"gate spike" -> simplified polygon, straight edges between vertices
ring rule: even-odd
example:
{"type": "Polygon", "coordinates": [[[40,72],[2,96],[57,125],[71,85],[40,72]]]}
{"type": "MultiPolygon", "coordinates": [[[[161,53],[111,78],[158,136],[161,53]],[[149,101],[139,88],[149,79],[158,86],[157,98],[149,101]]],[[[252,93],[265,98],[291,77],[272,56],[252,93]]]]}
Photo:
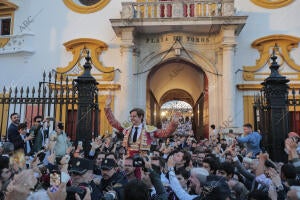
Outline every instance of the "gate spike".
{"type": "Polygon", "coordinates": [[[61,72],[60,76],[60,80],[62,83],[63,79],[63,74],[61,72]]]}
{"type": "Polygon", "coordinates": [[[15,95],[17,95],[18,91],[17,87],[16,86],[14,91],[15,95]]]}
{"type": "Polygon", "coordinates": [[[12,92],[12,88],[10,86],[8,93],[8,97],[11,97],[12,92]]]}
{"type": "Polygon", "coordinates": [[[293,86],[292,90],[292,94],[295,95],[296,91],[295,93],[295,88],[293,86]]]}
{"type": "Polygon", "coordinates": [[[28,97],[29,91],[29,86],[27,86],[26,90],[26,94],[28,97]]]}
{"type": "Polygon", "coordinates": [[[43,96],[45,97],[47,93],[47,88],[45,86],[43,89],[43,96]]]}
{"type": "Polygon", "coordinates": [[[51,96],[53,91],[52,87],[50,87],[49,90],[49,96],[51,96]]]}
{"type": "Polygon", "coordinates": [[[24,91],[23,86],[22,86],[20,90],[21,95],[22,95],[24,91]]]}
{"type": "Polygon", "coordinates": [[[4,85],[3,90],[3,95],[5,95],[6,91],[6,87],[4,85]]]}
{"type": "Polygon", "coordinates": [[[43,80],[45,80],[46,74],[45,70],[43,73],[43,80]]]}
{"type": "Polygon", "coordinates": [[[54,80],[56,83],[57,77],[57,72],[55,71],[54,80]]]}
{"type": "Polygon", "coordinates": [[[51,83],[52,73],[53,72],[49,72],[48,76],[49,82],[48,80],[49,84],[51,83]]]}

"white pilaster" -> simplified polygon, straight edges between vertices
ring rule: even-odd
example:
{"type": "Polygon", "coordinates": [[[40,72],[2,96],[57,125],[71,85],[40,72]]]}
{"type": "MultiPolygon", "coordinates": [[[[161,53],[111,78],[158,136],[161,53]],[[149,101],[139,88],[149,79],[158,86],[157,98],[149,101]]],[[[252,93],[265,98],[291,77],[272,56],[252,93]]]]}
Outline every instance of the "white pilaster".
{"type": "Polygon", "coordinates": [[[235,90],[234,69],[234,58],[235,36],[235,31],[234,27],[226,27],[224,28],[223,29],[223,41],[222,45],[223,53],[223,77],[222,75],[223,83],[223,123],[227,124],[227,126],[231,126],[232,127],[236,125],[235,120],[236,122],[235,115],[235,90]]]}
{"type": "Polygon", "coordinates": [[[119,115],[119,119],[127,120],[129,115],[129,112],[132,108],[136,101],[135,99],[136,95],[135,96],[134,91],[136,91],[136,84],[135,77],[133,74],[135,71],[135,66],[132,65],[136,62],[133,62],[134,54],[133,56],[134,46],[134,28],[124,28],[123,30],[122,28],[122,33],[121,38],[122,42],[120,52],[121,50],[121,68],[122,72],[120,76],[120,79],[121,89],[116,100],[116,110],[119,115]]]}

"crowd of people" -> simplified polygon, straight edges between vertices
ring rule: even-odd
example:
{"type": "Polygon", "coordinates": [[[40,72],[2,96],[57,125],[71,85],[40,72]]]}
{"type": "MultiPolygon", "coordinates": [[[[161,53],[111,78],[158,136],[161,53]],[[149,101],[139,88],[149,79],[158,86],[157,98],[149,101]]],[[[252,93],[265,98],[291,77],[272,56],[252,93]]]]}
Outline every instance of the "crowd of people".
{"type": "Polygon", "coordinates": [[[125,128],[115,118],[110,108],[111,99],[109,97],[106,103],[105,113],[109,122],[116,130],[116,134],[97,136],[90,143],[89,152],[84,152],[83,141],[71,141],[65,132],[63,123],[55,122],[55,131],[48,133],[49,117],[36,116],[32,127],[28,128],[26,123],[20,123],[20,116],[16,113],[11,114],[11,123],[8,129],[8,141],[2,141],[0,147],[0,175],[1,199],[9,200],[34,199],[58,199],[111,200],[115,199],[122,200],[239,200],[253,199],[262,200],[300,199],[300,161],[297,149],[300,138],[297,133],[291,132],[285,142],[285,150],[288,155],[288,163],[276,163],[269,158],[268,153],[261,151],[261,135],[253,130],[251,124],[244,124],[244,134],[240,136],[230,135],[225,139],[219,136],[197,141],[193,134],[176,134],[175,131],[179,123],[180,115],[175,115],[165,128],[159,129],[144,123],[144,111],[138,108],[132,109],[130,113],[131,125],[125,128]]]}
{"type": "MultiPolygon", "coordinates": [[[[192,127],[192,119],[188,117],[181,117],[179,120],[179,122],[175,133],[177,134],[184,135],[188,135],[192,133],[193,132],[192,127]]],[[[162,127],[163,129],[167,127],[170,122],[171,121],[166,118],[164,119],[162,119],[162,127]]]]}

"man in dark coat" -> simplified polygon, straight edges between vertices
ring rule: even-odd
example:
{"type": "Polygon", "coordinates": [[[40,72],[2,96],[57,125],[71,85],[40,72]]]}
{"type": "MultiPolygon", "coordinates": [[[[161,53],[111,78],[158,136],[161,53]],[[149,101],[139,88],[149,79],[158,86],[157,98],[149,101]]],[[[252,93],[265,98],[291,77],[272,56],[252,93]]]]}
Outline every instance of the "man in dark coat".
{"type": "Polygon", "coordinates": [[[7,133],[8,141],[11,142],[17,138],[18,136],[19,138],[18,126],[20,122],[20,117],[18,113],[13,113],[10,115],[11,123],[8,128],[7,131],[7,133]]]}

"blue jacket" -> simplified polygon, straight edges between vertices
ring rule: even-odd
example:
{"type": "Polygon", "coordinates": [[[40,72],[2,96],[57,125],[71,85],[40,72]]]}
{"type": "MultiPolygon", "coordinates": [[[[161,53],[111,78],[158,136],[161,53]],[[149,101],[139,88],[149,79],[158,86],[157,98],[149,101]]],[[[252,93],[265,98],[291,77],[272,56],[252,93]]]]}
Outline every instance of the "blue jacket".
{"type": "Polygon", "coordinates": [[[254,157],[261,151],[260,146],[260,142],[262,138],[262,136],[257,132],[253,132],[245,136],[239,137],[237,139],[238,142],[241,143],[245,144],[245,145],[247,149],[247,153],[252,152],[252,156],[254,157]]]}

